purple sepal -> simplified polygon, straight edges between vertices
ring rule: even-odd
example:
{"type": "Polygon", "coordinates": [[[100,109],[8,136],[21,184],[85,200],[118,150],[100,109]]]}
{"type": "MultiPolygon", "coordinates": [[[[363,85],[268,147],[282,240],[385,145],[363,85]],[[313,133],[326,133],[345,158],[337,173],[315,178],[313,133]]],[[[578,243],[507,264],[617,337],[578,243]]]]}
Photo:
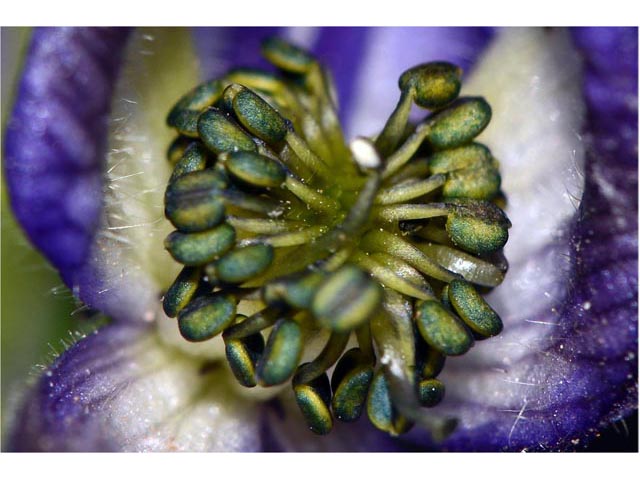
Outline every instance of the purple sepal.
{"type": "Polygon", "coordinates": [[[210,79],[224,75],[231,69],[239,67],[264,68],[272,68],[261,54],[261,43],[265,38],[278,35],[284,29],[277,27],[250,27],[228,28],[209,28],[197,27],[192,29],[192,33],[196,50],[200,59],[200,67],[202,79],[210,79]]]}
{"type": "Polygon", "coordinates": [[[124,347],[141,336],[153,334],[153,326],[141,323],[129,324],[121,323],[104,328],[80,341],[60,356],[52,366],[47,369],[28,394],[28,400],[13,419],[15,428],[8,440],[8,450],[14,451],[119,451],[122,447],[116,443],[116,439],[105,435],[100,410],[125,385],[114,383],[108,373],[126,367],[128,356],[124,347]]]}
{"type": "Polygon", "coordinates": [[[112,94],[129,30],[124,28],[36,28],[34,32],[5,136],[4,166],[11,203],[15,215],[31,240],[60,271],[68,284],[72,284],[74,272],[86,260],[102,206],[102,169],[106,146],[108,117],[112,94]]]}

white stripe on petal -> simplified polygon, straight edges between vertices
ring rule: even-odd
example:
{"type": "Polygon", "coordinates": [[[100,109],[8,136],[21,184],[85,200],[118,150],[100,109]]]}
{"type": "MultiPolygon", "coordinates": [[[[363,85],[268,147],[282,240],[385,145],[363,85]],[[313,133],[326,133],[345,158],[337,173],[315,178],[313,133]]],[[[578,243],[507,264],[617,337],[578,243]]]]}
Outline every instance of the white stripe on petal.
{"type": "Polygon", "coordinates": [[[71,349],[42,381],[48,384],[49,392],[43,391],[35,407],[45,418],[65,412],[65,417],[57,421],[51,433],[40,430],[38,442],[52,442],[42,446],[46,449],[61,450],[74,450],[115,449],[125,451],[250,451],[260,449],[259,430],[259,410],[255,402],[234,395],[230,387],[230,372],[220,364],[203,373],[202,362],[168,347],[158,338],[153,327],[144,328],[130,324],[111,325],[87,338],[71,349]]]}
{"type": "Polygon", "coordinates": [[[565,30],[504,29],[479,64],[479,68],[464,88],[465,95],[485,96],[493,108],[492,122],[478,140],[488,145],[500,162],[504,189],[508,203],[506,211],[513,225],[505,252],[511,266],[504,283],[488,296],[488,301],[503,318],[506,327],[499,337],[480,342],[464,357],[449,359],[442,378],[447,385],[447,397],[443,403],[472,401],[478,404],[518,409],[526,398],[530,409],[545,406],[545,390],[551,370],[556,378],[561,378],[566,364],[560,363],[550,370],[547,363],[555,361],[542,353],[549,344],[557,341],[559,311],[555,310],[564,297],[567,286],[569,241],[567,235],[570,220],[574,217],[583,192],[582,172],[584,152],[583,142],[579,135],[584,112],[580,89],[582,84],[579,59],[565,30]],[[517,361],[527,355],[531,360],[517,361]]]}
{"type": "Polygon", "coordinates": [[[92,250],[90,264],[80,276],[80,296],[93,306],[120,320],[154,320],[161,290],[168,287],[180,268],[163,248],[163,240],[171,230],[171,225],[164,218],[164,193],[170,170],[165,151],[175,135],[165,124],[166,113],[182,94],[198,82],[197,60],[192,50],[189,31],[173,29],[140,29],[133,32],[113,102],[110,125],[110,137],[106,159],[104,193],[105,197],[102,226],[97,234],[92,250]]]}

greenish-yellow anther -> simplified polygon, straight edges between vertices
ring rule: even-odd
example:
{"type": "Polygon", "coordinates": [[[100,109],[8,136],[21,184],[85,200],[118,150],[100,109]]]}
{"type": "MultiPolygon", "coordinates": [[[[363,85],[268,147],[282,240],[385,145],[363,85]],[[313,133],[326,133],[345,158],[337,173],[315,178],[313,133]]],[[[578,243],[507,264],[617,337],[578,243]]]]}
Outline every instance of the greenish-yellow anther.
{"type": "Polygon", "coordinates": [[[286,178],[286,171],[282,164],[274,159],[261,155],[250,152],[239,151],[230,153],[225,163],[225,166],[229,173],[237,179],[251,185],[259,187],[278,187],[282,185],[286,178]]]}
{"type": "Polygon", "coordinates": [[[470,349],[474,342],[471,334],[460,320],[451,312],[447,310],[438,302],[434,300],[418,302],[416,313],[416,320],[417,326],[423,338],[431,347],[446,355],[461,355],[465,353],[470,349]]]}
{"type": "Polygon", "coordinates": [[[257,151],[257,147],[254,142],[251,136],[247,133],[226,114],[213,107],[204,111],[199,117],[197,126],[199,135],[206,146],[213,152],[217,154],[242,150],[245,151],[257,151]]]}
{"type": "Polygon", "coordinates": [[[211,229],[202,232],[188,233],[177,231],[172,232],[165,240],[165,247],[176,261],[188,266],[201,266],[211,262],[228,251],[234,246],[236,237],[235,229],[227,223],[223,223],[211,229]]]}
{"type": "Polygon", "coordinates": [[[219,334],[233,322],[236,314],[236,300],[232,295],[223,293],[215,293],[199,297],[190,302],[187,306],[180,311],[178,315],[178,324],[180,332],[185,339],[192,342],[201,342],[209,339],[219,334]]]}
{"type": "Polygon", "coordinates": [[[485,337],[489,337],[497,335],[502,331],[503,325],[500,318],[470,283],[458,280],[454,280],[449,284],[448,295],[453,307],[460,317],[474,332],[485,337]]]}
{"type": "MultiPolygon", "coordinates": [[[[264,340],[261,333],[256,333],[245,337],[233,339],[225,339],[225,352],[228,363],[235,377],[242,386],[250,388],[257,386],[256,369],[256,365],[264,351],[265,347],[264,340]]],[[[243,314],[236,317],[236,323],[247,319],[243,314]]]]}
{"type": "Polygon", "coordinates": [[[324,373],[308,383],[298,383],[295,376],[293,380],[293,388],[297,403],[311,430],[315,433],[321,435],[329,434],[333,426],[333,418],[331,412],[331,390],[327,374],[324,373]]]}
{"type": "Polygon", "coordinates": [[[311,309],[320,325],[335,331],[348,331],[355,328],[368,319],[379,306],[382,299],[382,292],[380,286],[376,283],[365,273],[360,269],[352,265],[347,265],[330,275],[318,288],[312,302],[311,309]]]}
{"type": "Polygon", "coordinates": [[[173,170],[165,192],[165,217],[177,229],[164,240],[170,255],[184,267],[163,297],[163,308],[168,317],[177,317],[178,330],[187,341],[202,342],[222,334],[227,365],[240,385],[269,387],[289,382],[303,418],[312,433],[329,434],[335,422],[354,422],[365,412],[374,427],[397,436],[418,425],[431,429],[434,437],[450,432],[451,421],[429,422],[421,410],[441,402],[446,389],[438,377],[448,355],[462,355],[477,341],[499,333],[503,322],[473,286],[494,287],[502,282],[508,265],[500,251],[508,237],[509,221],[498,205],[503,205],[499,164],[487,147],[475,139],[491,120],[491,108],[482,97],[460,97],[462,70],[447,62],[427,62],[404,71],[398,80],[401,98],[379,134],[344,142],[331,75],[313,55],[281,39],[269,39],[263,43],[263,55],[276,68],[274,72],[241,68],[200,84],[177,101],[166,120],[178,135],[166,152],[173,170]],[[416,125],[409,118],[414,105],[431,111],[416,125]],[[315,336],[328,339],[320,352],[310,352],[315,336]],[[357,342],[357,347],[347,350],[349,342],[357,342]],[[335,365],[330,383],[328,374],[335,365]]]}
{"type": "Polygon", "coordinates": [[[462,69],[448,62],[431,62],[425,64],[419,65],[404,72],[399,79],[399,86],[402,91],[413,90],[413,101],[421,107],[429,109],[438,109],[445,106],[454,100],[458,96],[461,86],[462,69]]]}
{"type": "Polygon", "coordinates": [[[512,225],[502,211],[491,202],[463,199],[449,202],[453,211],[447,216],[446,229],[453,243],[467,251],[478,254],[487,254],[495,252],[502,248],[508,240],[508,229],[512,225]]]}
{"type": "Polygon", "coordinates": [[[219,224],[224,219],[225,209],[223,200],[216,194],[227,187],[227,182],[214,170],[204,170],[184,174],[170,182],[165,193],[165,215],[175,227],[183,232],[197,232],[209,229],[219,224]]]}
{"type": "Polygon", "coordinates": [[[434,149],[444,149],[461,146],[469,142],[482,132],[489,123],[492,113],[491,108],[484,98],[476,97],[460,98],[453,104],[430,119],[429,131],[425,138],[434,149]]]}
{"type": "Polygon", "coordinates": [[[198,288],[201,275],[200,269],[193,267],[184,267],[176,278],[163,297],[163,309],[167,316],[174,318],[186,306],[187,306],[194,296],[198,288]]]}
{"type": "Polygon", "coordinates": [[[276,385],[285,382],[292,376],[298,365],[302,352],[302,333],[299,325],[293,320],[284,318],[277,322],[270,334],[263,355],[258,363],[256,373],[259,383],[264,386],[276,385]]]}
{"type": "Polygon", "coordinates": [[[264,244],[257,244],[239,248],[230,252],[215,262],[216,277],[223,282],[232,283],[240,283],[258,275],[268,268],[273,260],[273,249],[270,245],[264,244]]]}

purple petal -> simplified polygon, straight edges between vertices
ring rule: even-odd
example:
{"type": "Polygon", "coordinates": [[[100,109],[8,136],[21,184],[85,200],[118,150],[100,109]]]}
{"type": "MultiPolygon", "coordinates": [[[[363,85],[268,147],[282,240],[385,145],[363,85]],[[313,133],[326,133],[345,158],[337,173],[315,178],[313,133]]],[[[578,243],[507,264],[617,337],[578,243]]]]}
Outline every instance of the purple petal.
{"type": "Polygon", "coordinates": [[[108,117],[112,92],[128,33],[127,29],[57,28],[41,28],[34,31],[13,111],[7,127],[5,142],[4,163],[10,198],[14,213],[32,241],[60,271],[68,284],[72,284],[74,271],[85,261],[98,220],[101,207],[102,167],[106,143],[108,117]]]}
{"type": "Polygon", "coordinates": [[[13,451],[255,451],[261,449],[259,430],[259,409],[254,402],[235,396],[228,383],[232,375],[218,368],[203,374],[201,362],[170,349],[160,341],[155,331],[155,326],[119,323],[108,326],[78,342],[60,357],[44,374],[33,388],[27,402],[14,419],[14,427],[8,446],[13,451]]]}
{"type": "Polygon", "coordinates": [[[200,67],[202,78],[209,79],[221,76],[233,68],[242,67],[263,68],[270,66],[261,55],[261,43],[264,39],[281,33],[283,29],[275,27],[261,27],[255,28],[251,27],[239,28],[200,28],[193,28],[193,35],[195,46],[201,61],[200,67]]]}

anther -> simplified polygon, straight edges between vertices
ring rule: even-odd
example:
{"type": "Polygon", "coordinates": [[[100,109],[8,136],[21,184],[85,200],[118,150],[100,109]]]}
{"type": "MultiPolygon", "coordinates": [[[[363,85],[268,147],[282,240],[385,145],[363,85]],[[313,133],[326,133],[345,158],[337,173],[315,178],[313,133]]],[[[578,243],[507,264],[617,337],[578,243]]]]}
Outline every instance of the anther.
{"type": "Polygon", "coordinates": [[[374,372],[370,359],[365,356],[360,349],[356,348],[350,350],[344,354],[338,363],[331,379],[331,386],[334,393],[332,403],[332,407],[337,419],[344,422],[352,422],[357,420],[363,412],[365,407],[367,396],[374,372]]]}
{"type": "Polygon", "coordinates": [[[496,313],[478,293],[476,289],[466,281],[454,280],[449,284],[448,295],[454,309],[470,329],[476,333],[484,337],[489,337],[494,336],[500,333],[503,327],[501,319],[496,313]]]}
{"type": "Polygon", "coordinates": [[[299,325],[293,320],[286,318],[282,318],[276,324],[270,334],[268,340],[265,350],[256,367],[256,374],[260,385],[267,386],[275,385],[287,381],[293,374],[298,365],[302,352],[303,343],[302,332],[299,325]]]}
{"type": "Polygon", "coordinates": [[[178,323],[180,332],[185,339],[192,342],[201,342],[212,338],[220,333],[233,322],[236,314],[236,300],[232,295],[221,293],[216,293],[199,297],[192,301],[178,313],[178,323]]]}
{"type": "Polygon", "coordinates": [[[483,98],[459,98],[461,70],[446,62],[433,62],[408,69],[399,79],[400,101],[380,134],[372,139],[360,137],[346,145],[336,112],[336,96],[330,75],[311,54],[277,38],[264,42],[263,55],[279,70],[275,73],[240,68],[196,87],[175,103],[166,122],[179,133],[166,154],[173,169],[165,194],[165,215],[176,230],[165,239],[166,250],[183,268],[163,297],[163,308],[168,317],[177,317],[178,330],[187,341],[201,342],[222,334],[228,368],[240,384],[247,387],[280,385],[290,380],[294,396],[307,425],[316,434],[329,434],[335,420],[352,423],[365,412],[373,425],[392,435],[400,435],[416,424],[430,430],[434,438],[444,438],[456,422],[429,417],[422,409],[439,403],[446,389],[438,377],[447,356],[464,354],[476,341],[498,334],[503,326],[498,314],[482,298],[475,286],[495,287],[503,280],[507,265],[501,250],[507,240],[510,223],[498,205],[504,205],[497,162],[485,145],[471,142],[490,121],[491,109],[483,98]],[[326,347],[310,362],[300,364],[312,334],[327,335],[326,347]],[[433,112],[415,127],[408,120],[413,103],[433,112]],[[345,351],[349,339],[355,337],[358,347],[345,351]],[[237,311],[255,311],[248,318],[237,311]],[[330,383],[328,373],[335,366],[330,383]]]}
{"type": "Polygon", "coordinates": [[[234,245],[236,238],[235,229],[226,223],[224,223],[206,231],[193,233],[185,233],[178,231],[172,232],[165,240],[165,247],[176,261],[188,266],[201,266],[213,261],[231,249],[234,245]]]}
{"type": "Polygon", "coordinates": [[[446,355],[461,355],[469,350],[474,343],[473,337],[461,321],[452,313],[447,310],[438,302],[434,300],[428,300],[417,303],[416,317],[415,317],[418,329],[426,342],[433,348],[446,355]]]}
{"type": "Polygon", "coordinates": [[[311,305],[311,310],[320,325],[333,331],[343,332],[352,330],[368,319],[379,306],[382,298],[380,286],[360,269],[352,265],[346,265],[326,278],[320,285],[317,290],[311,305]]]}
{"type": "Polygon", "coordinates": [[[199,114],[206,108],[214,104],[221,96],[223,89],[222,81],[216,80],[212,80],[196,87],[181,98],[168,114],[166,121],[168,125],[175,128],[183,135],[196,138],[199,136],[197,125],[199,114]]]}
{"type": "MultiPolygon", "coordinates": [[[[232,371],[235,377],[241,385],[249,388],[257,386],[256,373],[256,364],[264,352],[265,344],[261,333],[256,333],[245,337],[233,339],[225,339],[225,351],[227,360],[232,371]]],[[[236,322],[244,321],[247,318],[239,314],[236,318],[236,322]]]]}
{"type": "Polygon", "coordinates": [[[397,106],[387,122],[382,132],[376,141],[376,145],[381,154],[385,156],[392,152],[405,132],[412,103],[431,110],[442,108],[455,99],[458,95],[461,85],[460,79],[462,72],[460,68],[447,62],[432,62],[411,68],[403,73],[399,80],[399,87],[402,93],[397,106]]]}
{"type": "Polygon", "coordinates": [[[205,145],[214,153],[219,154],[224,152],[243,151],[257,151],[257,147],[250,135],[242,130],[239,126],[224,113],[216,108],[209,108],[199,116],[198,123],[198,132],[205,145]]]}

